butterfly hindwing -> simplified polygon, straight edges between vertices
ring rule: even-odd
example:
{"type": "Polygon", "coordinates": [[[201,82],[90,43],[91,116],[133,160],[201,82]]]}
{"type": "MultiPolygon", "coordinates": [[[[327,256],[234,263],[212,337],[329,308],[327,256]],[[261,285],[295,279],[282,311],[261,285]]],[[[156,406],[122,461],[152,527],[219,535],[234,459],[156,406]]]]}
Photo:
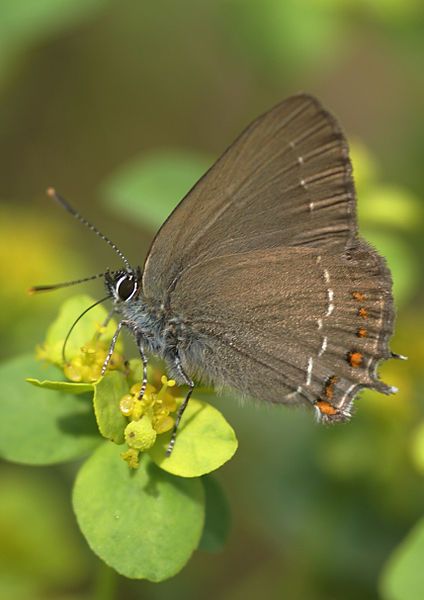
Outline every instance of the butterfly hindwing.
{"type": "Polygon", "coordinates": [[[181,345],[181,355],[188,371],[210,381],[218,387],[230,386],[242,395],[278,403],[326,403],[334,407],[340,418],[349,416],[352,398],[362,387],[374,388],[387,393],[392,391],[377,378],[376,369],[378,362],[390,356],[388,342],[393,326],[390,276],[383,260],[362,240],[344,257],[312,248],[280,248],[272,250],[257,250],[210,259],[183,274],[176,285],[171,298],[171,311],[177,314],[189,332],[187,346],[181,345]]]}

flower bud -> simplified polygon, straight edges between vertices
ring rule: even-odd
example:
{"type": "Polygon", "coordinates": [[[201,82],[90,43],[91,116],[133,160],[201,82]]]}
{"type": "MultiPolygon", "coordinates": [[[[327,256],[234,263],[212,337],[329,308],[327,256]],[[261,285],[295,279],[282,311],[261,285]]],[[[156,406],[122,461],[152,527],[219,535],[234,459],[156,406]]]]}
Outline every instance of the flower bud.
{"type": "Polygon", "coordinates": [[[126,441],[129,447],[137,450],[144,451],[152,447],[156,439],[156,431],[154,430],[150,421],[146,416],[137,421],[131,421],[127,426],[124,433],[126,441]]]}

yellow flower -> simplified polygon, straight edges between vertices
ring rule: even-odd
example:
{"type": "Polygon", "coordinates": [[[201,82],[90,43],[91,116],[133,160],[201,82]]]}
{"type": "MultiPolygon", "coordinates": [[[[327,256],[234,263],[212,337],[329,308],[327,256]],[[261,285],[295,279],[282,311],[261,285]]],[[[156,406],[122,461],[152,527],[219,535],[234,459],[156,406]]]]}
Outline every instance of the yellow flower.
{"type": "Polygon", "coordinates": [[[149,417],[147,415],[136,421],[131,421],[127,426],[125,430],[125,440],[130,448],[141,451],[147,450],[155,444],[157,433],[153,428],[149,417]]]}
{"type": "Polygon", "coordinates": [[[124,461],[125,460],[130,468],[137,469],[139,466],[139,451],[135,449],[131,448],[128,449],[128,450],[120,454],[124,461]]]}
{"type": "MultiPolygon", "coordinates": [[[[170,431],[174,427],[175,419],[170,413],[174,413],[177,408],[176,400],[170,391],[175,385],[175,381],[164,376],[160,380],[162,385],[159,391],[152,384],[147,384],[144,394],[140,399],[142,383],[134,384],[130,389],[120,400],[120,409],[122,414],[130,420],[125,430],[125,439],[131,450],[138,452],[147,450],[155,443],[157,435],[170,431]]],[[[127,451],[122,456],[133,469],[138,467],[138,454],[135,462],[134,453],[127,451]]]]}
{"type": "Polygon", "coordinates": [[[142,386],[141,383],[134,384],[131,388],[129,392],[122,397],[120,403],[120,409],[123,415],[129,418],[133,421],[141,419],[144,415],[148,415],[152,422],[154,428],[158,433],[162,433],[171,429],[174,423],[174,419],[168,415],[176,410],[177,406],[175,397],[167,389],[175,386],[175,381],[162,376],[161,380],[162,386],[159,393],[153,385],[147,384],[143,397],[139,398],[142,386]]]}
{"type": "MultiPolygon", "coordinates": [[[[67,378],[74,382],[92,382],[96,381],[100,378],[102,368],[108,353],[108,344],[95,338],[80,348],[80,352],[64,365],[64,373],[67,378]]],[[[108,369],[124,369],[124,359],[122,355],[114,351],[108,364],[108,369]]]]}

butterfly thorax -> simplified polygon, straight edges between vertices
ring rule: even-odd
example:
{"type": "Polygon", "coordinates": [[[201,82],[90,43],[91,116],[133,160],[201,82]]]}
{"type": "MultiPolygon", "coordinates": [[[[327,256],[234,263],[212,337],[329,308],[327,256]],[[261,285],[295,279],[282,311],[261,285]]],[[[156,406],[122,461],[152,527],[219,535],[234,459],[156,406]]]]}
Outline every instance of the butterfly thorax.
{"type": "Polygon", "coordinates": [[[175,314],[167,307],[162,304],[146,298],[141,294],[132,301],[125,303],[120,303],[117,309],[121,314],[126,323],[128,328],[133,334],[146,352],[152,353],[172,362],[178,348],[182,351],[193,342],[193,333],[188,325],[179,315],[175,314]]]}

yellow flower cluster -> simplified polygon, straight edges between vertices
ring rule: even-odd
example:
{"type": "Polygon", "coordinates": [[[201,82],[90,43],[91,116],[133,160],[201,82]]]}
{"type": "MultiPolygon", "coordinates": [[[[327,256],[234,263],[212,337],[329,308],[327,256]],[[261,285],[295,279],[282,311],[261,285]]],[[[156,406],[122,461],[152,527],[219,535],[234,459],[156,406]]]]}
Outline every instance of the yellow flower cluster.
{"type": "Polygon", "coordinates": [[[161,376],[162,387],[159,392],[153,385],[147,384],[143,397],[139,398],[142,385],[138,383],[132,386],[129,393],[123,396],[120,402],[120,409],[122,414],[131,420],[125,430],[125,440],[130,448],[121,455],[131,468],[138,468],[139,453],[152,447],[156,440],[157,435],[167,432],[173,428],[175,421],[170,414],[176,411],[177,407],[176,399],[168,389],[175,386],[175,380],[168,380],[166,376],[161,376]]]}
{"type": "MultiPolygon", "coordinates": [[[[80,352],[64,365],[64,374],[70,381],[77,382],[84,382],[91,383],[97,381],[101,375],[101,371],[108,352],[108,344],[96,338],[81,347],[80,352]]],[[[115,351],[112,355],[108,365],[108,369],[124,369],[125,363],[123,355],[115,351]]]]}

